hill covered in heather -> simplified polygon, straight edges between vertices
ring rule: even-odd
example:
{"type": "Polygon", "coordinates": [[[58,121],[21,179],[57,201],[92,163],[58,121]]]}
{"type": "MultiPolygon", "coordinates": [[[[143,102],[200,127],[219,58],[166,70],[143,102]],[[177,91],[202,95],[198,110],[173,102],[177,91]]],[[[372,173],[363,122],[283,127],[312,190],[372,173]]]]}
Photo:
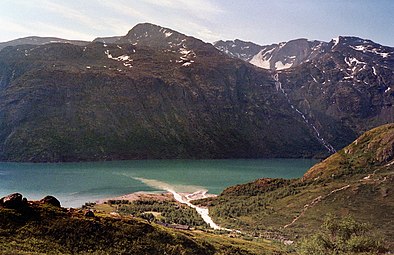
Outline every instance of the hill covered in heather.
{"type": "MultiPolygon", "coordinates": [[[[220,196],[199,201],[199,203],[207,205],[215,221],[222,226],[235,229],[261,237],[294,241],[299,243],[304,238],[317,233],[323,234],[320,227],[328,215],[335,218],[342,219],[349,217],[361,223],[361,226],[367,226],[373,231],[370,235],[386,245],[392,252],[394,248],[393,237],[394,229],[391,223],[394,219],[393,209],[394,201],[394,194],[392,188],[394,181],[394,124],[387,124],[371,130],[362,135],[349,145],[311,168],[302,178],[290,180],[282,179],[260,179],[250,183],[233,186],[224,190],[220,196]]],[[[368,251],[368,244],[364,243],[365,247],[368,251]]],[[[371,242],[369,247],[373,247],[371,242]]],[[[317,238],[314,242],[318,242],[317,238]]]]}

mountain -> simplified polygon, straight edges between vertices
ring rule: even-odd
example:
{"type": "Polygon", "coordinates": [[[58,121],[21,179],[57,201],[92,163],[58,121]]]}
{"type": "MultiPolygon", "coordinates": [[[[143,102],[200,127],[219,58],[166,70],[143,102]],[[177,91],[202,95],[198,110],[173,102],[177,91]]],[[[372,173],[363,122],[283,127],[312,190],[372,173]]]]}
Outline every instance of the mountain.
{"type": "Polygon", "coordinates": [[[288,106],[298,113],[312,129],[316,130],[316,135],[328,149],[332,151],[336,148],[342,148],[352,140],[365,131],[382,124],[394,122],[394,110],[393,106],[394,100],[393,86],[394,74],[394,48],[377,44],[373,41],[354,37],[344,37],[340,36],[329,42],[307,41],[305,38],[268,46],[262,46],[259,52],[255,54],[256,50],[245,58],[238,54],[243,54],[236,45],[247,48],[242,41],[237,40],[233,42],[228,41],[226,47],[219,43],[214,44],[218,49],[228,53],[231,57],[237,57],[257,66],[272,70],[276,80],[277,89],[288,99],[288,106]]]}
{"type": "Polygon", "coordinates": [[[310,60],[319,55],[324,49],[327,43],[316,41],[309,41],[306,39],[298,39],[271,45],[262,46],[249,42],[245,42],[237,39],[233,41],[218,41],[213,44],[218,49],[232,57],[237,57],[254,65],[264,69],[277,70],[281,70],[297,66],[310,60]]]}
{"type": "Polygon", "coordinates": [[[67,43],[82,46],[87,45],[89,42],[77,40],[70,40],[53,37],[44,37],[33,36],[29,37],[21,38],[5,42],[0,43],[0,50],[8,46],[27,45],[42,45],[52,43],[67,43]]]}
{"type": "Polygon", "coordinates": [[[85,46],[57,43],[38,46],[24,45],[4,48],[0,53],[0,160],[45,162],[68,161],[161,158],[230,158],[271,157],[309,157],[328,152],[316,136],[315,132],[288,104],[286,97],[277,91],[274,79],[270,73],[228,56],[211,45],[169,29],[150,24],[139,24],[115,44],[91,43],[85,46]]]}
{"type": "Polygon", "coordinates": [[[258,53],[261,51],[262,48],[263,47],[252,42],[247,42],[236,39],[233,41],[221,41],[223,40],[218,41],[213,44],[216,48],[232,57],[240,58],[241,59],[248,62],[258,53]]]}
{"type": "Polygon", "coordinates": [[[98,38],[95,42],[80,46],[68,43],[53,43],[41,45],[21,45],[4,48],[0,53],[0,159],[16,161],[68,161],[158,158],[236,158],[279,157],[325,157],[344,147],[364,131],[381,124],[394,122],[393,103],[393,48],[355,37],[340,37],[327,43],[302,39],[266,46],[240,41],[215,43],[216,48],[210,44],[170,29],[147,23],[137,24],[123,37],[98,38]],[[257,55],[270,60],[268,71],[245,62],[254,63],[257,55]]]}
{"type": "MultiPolygon", "coordinates": [[[[278,240],[298,241],[319,231],[319,227],[327,214],[339,218],[345,218],[350,215],[359,222],[370,225],[371,229],[386,242],[390,250],[394,250],[393,234],[394,228],[391,223],[394,219],[394,193],[392,189],[394,182],[394,124],[387,124],[371,130],[365,133],[349,145],[311,168],[302,178],[293,180],[277,179],[260,179],[250,183],[233,186],[224,190],[220,196],[203,200],[198,202],[209,206],[210,214],[214,221],[224,227],[240,230],[244,233],[250,233],[256,236],[278,240]]],[[[355,247],[359,244],[353,243],[355,247]]]]}
{"type": "Polygon", "coordinates": [[[288,96],[290,103],[316,127],[324,126],[327,128],[319,129],[320,135],[330,143],[334,140],[342,147],[349,143],[348,138],[353,136],[353,140],[363,132],[379,125],[394,122],[394,94],[393,90],[394,72],[394,48],[380,45],[368,40],[352,37],[341,37],[328,43],[323,52],[318,56],[305,63],[294,68],[287,69],[277,73],[278,83],[281,91],[288,96]],[[335,127],[336,131],[328,131],[335,127]]]}

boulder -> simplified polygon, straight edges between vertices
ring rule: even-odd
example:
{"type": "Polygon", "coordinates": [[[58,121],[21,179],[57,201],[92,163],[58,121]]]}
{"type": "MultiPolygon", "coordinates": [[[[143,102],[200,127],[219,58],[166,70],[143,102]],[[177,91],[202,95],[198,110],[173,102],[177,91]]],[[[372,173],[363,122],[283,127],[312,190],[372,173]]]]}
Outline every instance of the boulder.
{"type": "Polygon", "coordinates": [[[44,198],[40,200],[40,203],[44,204],[48,204],[56,207],[61,207],[60,201],[56,198],[52,196],[48,196],[44,197],[44,198]]]}
{"type": "Polygon", "coordinates": [[[27,200],[22,198],[24,197],[19,193],[14,193],[0,199],[0,205],[6,208],[15,209],[17,209],[26,206],[27,202],[27,200]]]}
{"type": "Polygon", "coordinates": [[[93,212],[94,211],[89,210],[87,211],[86,211],[84,215],[87,217],[94,217],[95,216],[93,212]]]}

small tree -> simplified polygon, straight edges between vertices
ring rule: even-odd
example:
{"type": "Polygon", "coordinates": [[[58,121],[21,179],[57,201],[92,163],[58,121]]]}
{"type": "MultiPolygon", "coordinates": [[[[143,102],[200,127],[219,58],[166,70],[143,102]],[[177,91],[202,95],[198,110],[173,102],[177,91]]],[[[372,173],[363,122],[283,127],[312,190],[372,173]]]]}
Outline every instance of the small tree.
{"type": "Polygon", "coordinates": [[[299,254],[318,255],[340,254],[365,252],[376,253],[380,253],[385,251],[385,249],[380,241],[375,236],[370,234],[370,228],[367,224],[358,222],[353,218],[348,216],[340,220],[333,217],[330,214],[325,220],[321,227],[321,232],[303,240],[300,244],[298,250],[299,254]]]}

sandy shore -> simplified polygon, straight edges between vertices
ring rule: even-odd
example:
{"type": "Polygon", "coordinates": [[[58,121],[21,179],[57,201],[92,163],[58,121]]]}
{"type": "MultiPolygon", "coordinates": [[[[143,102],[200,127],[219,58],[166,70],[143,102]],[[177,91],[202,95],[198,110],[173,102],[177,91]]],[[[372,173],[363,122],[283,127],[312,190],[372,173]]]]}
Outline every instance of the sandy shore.
{"type": "MultiPolygon", "coordinates": [[[[145,192],[141,191],[142,192],[136,192],[116,197],[106,198],[100,199],[96,201],[94,201],[98,204],[102,204],[110,200],[125,200],[129,201],[144,200],[167,201],[177,201],[174,197],[173,193],[170,192],[156,193],[145,192]]],[[[212,194],[208,194],[206,190],[203,190],[192,193],[177,193],[186,201],[190,201],[211,197],[215,197],[218,195],[212,194]]]]}
{"type": "Polygon", "coordinates": [[[167,201],[175,201],[174,197],[173,196],[170,192],[158,193],[140,192],[136,192],[134,193],[127,194],[120,196],[116,197],[106,198],[95,201],[98,204],[102,204],[110,200],[126,200],[132,202],[130,201],[142,200],[146,200],[167,201]]]}

